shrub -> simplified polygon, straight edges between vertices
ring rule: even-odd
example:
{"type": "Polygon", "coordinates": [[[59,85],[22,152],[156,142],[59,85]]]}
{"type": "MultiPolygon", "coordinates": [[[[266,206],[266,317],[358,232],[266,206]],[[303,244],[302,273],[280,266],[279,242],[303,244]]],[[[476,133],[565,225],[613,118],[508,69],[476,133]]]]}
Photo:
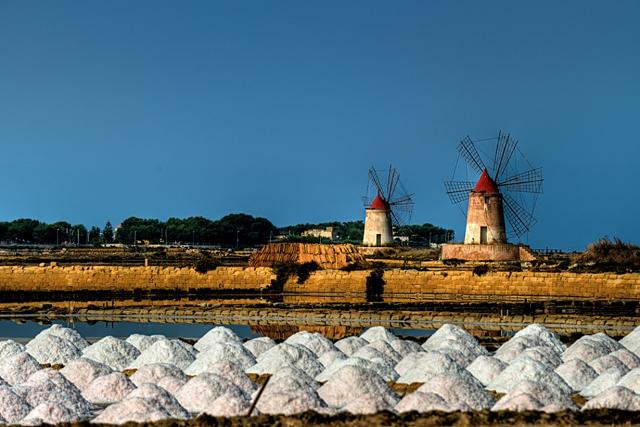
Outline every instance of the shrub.
{"type": "Polygon", "coordinates": [[[206,273],[211,270],[215,270],[218,265],[218,260],[214,258],[206,257],[202,257],[196,261],[194,266],[195,270],[199,273],[206,273]]]}
{"type": "Polygon", "coordinates": [[[382,297],[384,290],[384,270],[379,267],[374,269],[366,279],[366,297],[367,301],[372,302],[377,302],[382,301],[382,297]]]}

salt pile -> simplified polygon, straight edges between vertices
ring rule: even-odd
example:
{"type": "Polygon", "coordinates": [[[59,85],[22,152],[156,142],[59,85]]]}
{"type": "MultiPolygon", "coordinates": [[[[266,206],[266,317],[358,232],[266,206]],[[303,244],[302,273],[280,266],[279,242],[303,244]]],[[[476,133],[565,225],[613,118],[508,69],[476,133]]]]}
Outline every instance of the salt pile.
{"type": "Polygon", "coordinates": [[[260,337],[258,338],[252,339],[248,341],[243,344],[245,348],[251,352],[253,356],[257,358],[259,355],[268,350],[276,345],[275,341],[269,337],[260,337]]]}
{"type": "Polygon", "coordinates": [[[402,360],[395,365],[394,369],[400,376],[405,374],[408,370],[412,368],[415,364],[425,353],[424,349],[422,352],[413,352],[408,354],[404,356],[402,360]]]}
{"type": "Polygon", "coordinates": [[[222,343],[235,342],[242,345],[242,340],[230,329],[225,327],[219,326],[220,327],[215,327],[210,330],[194,344],[194,347],[197,351],[202,352],[207,350],[207,348],[216,343],[222,343]]]}
{"type": "Polygon", "coordinates": [[[621,361],[630,369],[634,369],[640,367],[640,358],[634,353],[630,351],[625,348],[623,348],[610,353],[610,355],[616,357],[621,361]]]}
{"type": "Polygon", "coordinates": [[[364,394],[351,401],[342,408],[342,410],[353,414],[374,414],[381,411],[393,411],[393,406],[388,403],[383,397],[375,394],[364,394]]]}
{"type": "Polygon", "coordinates": [[[640,396],[623,386],[615,386],[606,389],[590,400],[583,406],[582,410],[597,409],[605,408],[632,411],[636,411],[640,410],[640,396]]]}
{"type": "Polygon", "coordinates": [[[599,375],[596,379],[580,391],[581,395],[586,398],[591,398],[598,395],[610,387],[614,386],[629,370],[625,367],[624,369],[612,368],[599,375]]]}
{"type": "Polygon", "coordinates": [[[65,423],[81,421],[85,417],[80,417],[70,408],[65,405],[58,402],[51,402],[49,403],[42,403],[35,407],[19,423],[23,425],[33,425],[33,426],[45,424],[55,425],[59,423],[65,423]]]}
{"type": "Polygon", "coordinates": [[[602,333],[598,333],[593,335],[587,335],[582,337],[576,341],[562,354],[562,358],[565,362],[573,359],[578,358],[588,363],[600,357],[622,348],[621,344],[602,333]]]}
{"type": "Polygon", "coordinates": [[[23,418],[30,412],[32,408],[23,397],[19,396],[7,385],[0,385],[0,415],[8,424],[15,424],[23,418]]]}
{"type": "Polygon", "coordinates": [[[91,406],[82,396],[79,390],[59,372],[52,369],[45,369],[34,373],[24,384],[14,388],[34,409],[41,404],[56,404],[64,406],[69,409],[71,415],[73,420],[80,420],[88,418],[92,416],[92,410],[91,406]]]}
{"type": "Polygon", "coordinates": [[[154,400],[156,401],[170,414],[171,418],[178,419],[189,419],[189,413],[182,407],[174,396],[164,389],[154,384],[148,384],[148,383],[140,386],[127,395],[124,399],[139,398],[154,400]]]}
{"type": "Polygon", "coordinates": [[[368,346],[363,347],[357,351],[351,356],[354,358],[358,358],[365,359],[370,361],[374,361],[385,364],[392,367],[400,361],[400,358],[393,358],[388,356],[382,352],[371,345],[366,345],[368,346]]]}
{"type": "Polygon", "coordinates": [[[589,364],[596,372],[599,375],[608,370],[614,368],[619,370],[630,369],[624,363],[614,356],[607,354],[609,355],[602,356],[589,362],[589,364]]]}
{"type": "Polygon", "coordinates": [[[257,405],[258,410],[262,413],[269,414],[282,414],[289,415],[304,412],[310,410],[318,411],[327,406],[318,395],[317,390],[320,385],[300,369],[293,367],[287,367],[274,374],[269,380],[257,405]]]}
{"type": "Polygon", "coordinates": [[[81,351],[70,341],[55,335],[41,333],[26,345],[27,351],[30,354],[41,364],[65,364],[72,360],[81,357],[81,351]]]}
{"type": "Polygon", "coordinates": [[[398,339],[392,332],[381,326],[376,326],[369,328],[360,335],[360,337],[370,343],[379,340],[387,341],[389,342],[394,341],[398,339]]]}
{"type": "Polygon", "coordinates": [[[527,357],[522,357],[512,363],[489,383],[487,388],[501,393],[507,393],[521,382],[527,380],[534,382],[547,383],[566,394],[571,393],[572,389],[559,375],[554,372],[552,368],[527,357]]]}
{"type": "Polygon", "coordinates": [[[317,359],[315,354],[305,347],[285,343],[281,343],[260,355],[257,359],[257,363],[245,371],[248,373],[261,374],[274,374],[280,369],[289,365],[293,365],[308,373],[310,376],[315,377],[325,369],[317,359]]]}
{"type": "Polygon", "coordinates": [[[109,374],[99,377],[89,384],[82,393],[83,397],[88,401],[95,404],[104,405],[114,403],[121,400],[137,387],[123,374],[119,372],[114,372],[109,374]]]}
{"type": "Polygon", "coordinates": [[[42,331],[33,338],[36,339],[44,335],[52,335],[57,336],[71,342],[73,345],[81,351],[89,346],[88,342],[81,336],[79,332],[73,329],[64,327],[58,324],[53,324],[52,326],[42,331]]]}
{"type": "MultiPolygon", "coordinates": [[[[251,400],[247,397],[234,394],[224,394],[213,401],[204,408],[203,412],[212,416],[219,417],[230,417],[247,415],[252,404],[251,400]]],[[[259,415],[260,413],[255,407],[251,415],[259,415]]]]}
{"type": "Polygon", "coordinates": [[[185,344],[177,340],[159,339],[142,352],[129,366],[130,369],[137,369],[148,364],[159,363],[165,363],[174,365],[181,369],[186,369],[196,358],[193,352],[188,349],[185,344]]]}
{"type": "Polygon", "coordinates": [[[91,359],[106,365],[116,371],[122,371],[140,355],[140,351],[131,344],[123,340],[111,336],[107,336],[83,350],[83,357],[91,359]]]}
{"type": "Polygon", "coordinates": [[[636,368],[631,370],[620,379],[617,383],[617,385],[625,387],[636,393],[640,393],[640,368],[636,368]]]}
{"type": "Polygon", "coordinates": [[[180,404],[187,410],[195,413],[205,411],[208,405],[219,397],[225,394],[229,394],[236,397],[248,399],[246,393],[229,380],[219,375],[211,373],[201,373],[187,382],[175,395],[180,404]]]}
{"type": "Polygon", "coordinates": [[[432,351],[439,351],[448,355],[458,362],[460,366],[465,367],[480,355],[485,355],[488,353],[477,341],[473,336],[463,329],[455,325],[449,324],[445,324],[436,331],[422,346],[425,350],[432,351]]]}
{"type": "Polygon", "coordinates": [[[92,423],[107,424],[124,424],[128,422],[134,422],[138,423],[149,422],[153,422],[171,418],[171,416],[168,411],[164,409],[158,401],[153,399],[137,398],[129,398],[109,406],[98,416],[92,420],[92,423]]]}
{"type": "Polygon", "coordinates": [[[471,364],[466,367],[466,370],[472,374],[477,379],[478,379],[483,386],[487,386],[496,376],[506,368],[507,364],[500,360],[491,356],[482,355],[477,357],[471,364]]]}
{"type": "Polygon", "coordinates": [[[389,363],[393,366],[399,362],[403,357],[400,353],[395,350],[393,346],[386,341],[382,340],[376,340],[367,345],[360,349],[352,355],[358,357],[358,353],[365,352],[367,348],[374,349],[381,353],[392,363],[389,363]]]}
{"type": "Polygon", "coordinates": [[[32,374],[41,369],[40,364],[30,355],[26,351],[6,358],[0,362],[0,377],[10,384],[13,385],[19,384],[25,382],[32,374]]]}
{"type": "Polygon", "coordinates": [[[292,335],[284,341],[286,344],[301,345],[309,349],[318,357],[328,351],[336,350],[336,348],[332,342],[319,333],[311,333],[306,331],[302,331],[292,335]]]}
{"type": "Polygon", "coordinates": [[[540,411],[545,405],[535,397],[527,393],[519,393],[517,394],[508,394],[502,397],[491,409],[493,411],[540,411]]]}
{"type": "Polygon", "coordinates": [[[618,342],[622,345],[627,349],[636,354],[640,354],[640,325],[631,332],[624,337],[618,342]]]}
{"type": "Polygon", "coordinates": [[[418,389],[419,392],[436,394],[442,397],[449,406],[458,407],[465,404],[474,410],[488,409],[496,402],[484,389],[481,383],[469,373],[463,370],[459,373],[449,373],[440,375],[436,375],[418,389]]]}
{"type": "Polygon", "coordinates": [[[318,390],[319,396],[328,404],[332,406],[342,408],[354,400],[366,394],[370,394],[380,396],[389,406],[394,406],[398,403],[399,399],[396,393],[390,389],[384,380],[374,372],[357,366],[345,366],[338,371],[322,386],[318,390]]]}
{"type": "Polygon", "coordinates": [[[461,372],[463,368],[450,357],[438,352],[429,352],[420,355],[411,366],[407,368],[405,373],[397,379],[397,382],[402,384],[421,383],[427,382],[436,375],[452,372],[461,372]]]}
{"type": "Polygon", "coordinates": [[[326,382],[338,371],[345,366],[356,366],[370,370],[381,376],[386,381],[396,381],[399,377],[398,373],[388,364],[382,360],[374,361],[353,356],[346,359],[336,361],[314,378],[320,382],[326,382]]]}
{"type": "Polygon", "coordinates": [[[206,372],[217,374],[229,380],[249,395],[256,391],[257,385],[252,381],[249,378],[244,372],[241,366],[229,361],[221,361],[209,365],[206,372]]]}
{"type": "Polygon", "coordinates": [[[556,334],[548,330],[544,325],[538,324],[532,324],[519,331],[514,336],[514,338],[523,337],[531,337],[540,343],[540,345],[553,349],[555,353],[560,354],[566,350],[566,346],[562,343],[556,334]]]}
{"type": "Polygon", "coordinates": [[[141,387],[143,384],[148,383],[158,385],[174,395],[188,380],[188,378],[182,370],[174,365],[161,363],[156,363],[152,364],[147,364],[136,371],[130,378],[131,382],[138,387],[141,387]]]}
{"type": "Polygon", "coordinates": [[[444,411],[448,412],[450,411],[461,410],[465,411],[470,409],[468,407],[460,408],[453,408],[439,395],[432,393],[424,393],[416,390],[415,392],[407,394],[394,408],[398,413],[416,411],[420,413],[434,411],[444,411]]]}
{"type": "Polygon", "coordinates": [[[332,351],[328,351],[318,358],[318,360],[325,368],[329,366],[338,361],[347,359],[347,356],[338,349],[332,351]]]}
{"type": "Polygon", "coordinates": [[[5,359],[26,351],[26,347],[22,344],[16,342],[10,339],[8,340],[0,341],[0,363],[5,359]]]}
{"type": "Polygon", "coordinates": [[[580,359],[576,358],[562,364],[555,369],[555,372],[576,392],[580,391],[598,377],[598,375],[592,367],[580,359]]]}
{"type": "MultiPolygon", "coordinates": [[[[250,352],[242,345],[232,341],[228,342],[221,342],[211,343],[206,348],[206,350],[198,354],[193,362],[185,370],[186,375],[197,375],[207,371],[210,365],[220,362],[231,362],[238,365],[244,369],[248,369],[256,364],[256,360],[250,352]]],[[[261,355],[262,357],[266,352],[261,355]]]]}
{"type": "Polygon", "coordinates": [[[421,345],[414,341],[408,340],[398,339],[396,340],[389,341],[389,343],[393,348],[397,352],[403,357],[411,353],[418,352],[423,352],[425,351],[421,345]]]}
{"type": "Polygon", "coordinates": [[[341,351],[347,356],[350,356],[362,347],[366,346],[369,342],[361,337],[355,336],[350,336],[352,337],[347,337],[340,340],[335,343],[335,347],[341,351]]]}
{"type": "Polygon", "coordinates": [[[578,409],[571,399],[571,393],[567,393],[565,389],[556,387],[553,383],[544,383],[525,380],[519,383],[500,399],[500,401],[494,406],[493,410],[514,410],[520,406],[524,407],[528,404],[532,404],[539,402],[538,408],[528,410],[542,410],[549,405],[553,405],[559,408],[570,410],[576,410],[578,409]],[[525,396],[531,396],[535,398],[535,401],[530,399],[525,396]]]}
{"type": "Polygon", "coordinates": [[[511,363],[516,360],[523,357],[527,357],[537,361],[553,369],[562,364],[562,360],[559,354],[554,351],[551,347],[541,346],[537,346],[528,348],[520,353],[511,363]]]}
{"type": "Polygon", "coordinates": [[[79,358],[69,363],[59,371],[63,375],[81,391],[85,389],[92,381],[101,376],[106,375],[112,372],[112,369],[103,364],[87,358],[79,358]]]}
{"type": "Polygon", "coordinates": [[[140,334],[131,334],[125,341],[129,343],[136,347],[140,352],[144,352],[146,349],[159,340],[164,339],[168,339],[163,335],[151,335],[151,336],[140,334]]]}

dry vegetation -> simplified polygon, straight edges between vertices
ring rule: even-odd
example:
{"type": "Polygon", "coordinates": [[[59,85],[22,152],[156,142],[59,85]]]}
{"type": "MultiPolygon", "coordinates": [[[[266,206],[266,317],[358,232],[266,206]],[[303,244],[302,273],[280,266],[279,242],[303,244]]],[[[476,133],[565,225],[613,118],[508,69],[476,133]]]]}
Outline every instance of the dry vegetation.
{"type": "Polygon", "coordinates": [[[575,269],[594,271],[610,271],[622,273],[629,272],[636,272],[640,271],[640,247],[630,243],[624,242],[618,238],[610,239],[605,237],[595,242],[590,244],[584,252],[575,256],[573,261],[576,265],[575,269]]]}

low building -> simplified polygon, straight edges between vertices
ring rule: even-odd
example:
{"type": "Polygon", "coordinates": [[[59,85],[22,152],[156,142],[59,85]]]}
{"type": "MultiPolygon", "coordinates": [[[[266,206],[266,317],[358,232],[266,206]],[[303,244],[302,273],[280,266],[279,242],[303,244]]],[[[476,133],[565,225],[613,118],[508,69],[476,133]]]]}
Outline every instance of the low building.
{"type": "Polygon", "coordinates": [[[337,233],[334,227],[326,227],[323,229],[310,229],[303,231],[301,235],[304,237],[312,237],[323,238],[331,240],[337,239],[337,233]]]}

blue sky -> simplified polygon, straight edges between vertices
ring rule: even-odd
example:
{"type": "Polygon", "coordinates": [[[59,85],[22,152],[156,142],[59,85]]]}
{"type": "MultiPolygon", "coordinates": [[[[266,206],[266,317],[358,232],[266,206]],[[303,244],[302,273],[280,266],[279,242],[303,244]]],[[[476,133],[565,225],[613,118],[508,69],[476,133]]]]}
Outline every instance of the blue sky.
{"type": "Polygon", "coordinates": [[[4,0],[0,3],[0,181],[0,220],[30,217],[102,226],[108,219],[115,223],[131,215],[162,218],[200,215],[215,218],[234,211],[269,217],[276,225],[362,218],[367,167],[395,164],[406,187],[417,195],[413,220],[454,228],[462,238],[465,219],[444,193],[442,181],[450,177],[456,160],[455,143],[464,136],[487,137],[503,128],[517,137],[530,162],[545,169],[545,193],[536,204],[538,223],[527,239],[532,246],[577,249],[604,235],[640,242],[638,188],[640,77],[640,1],[557,1],[461,1],[81,1],[31,2],[4,0]]]}

